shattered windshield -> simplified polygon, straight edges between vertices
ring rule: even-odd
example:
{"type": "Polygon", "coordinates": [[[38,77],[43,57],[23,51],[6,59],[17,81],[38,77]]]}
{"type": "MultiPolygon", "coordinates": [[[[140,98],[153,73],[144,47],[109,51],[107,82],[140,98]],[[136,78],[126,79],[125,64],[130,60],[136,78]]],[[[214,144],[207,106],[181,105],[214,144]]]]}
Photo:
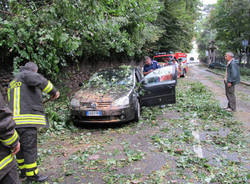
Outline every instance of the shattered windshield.
{"type": "Polygon", "coordinates": [[[129,87],[133,86],[133,80],[131,67],[127,66],[121,66],[121,67],[114,69],[110,69],[101,71],[94,74],[90,79],[88,85],[92,88],[100,88],[105,89],[121,87],[129,87]]]}

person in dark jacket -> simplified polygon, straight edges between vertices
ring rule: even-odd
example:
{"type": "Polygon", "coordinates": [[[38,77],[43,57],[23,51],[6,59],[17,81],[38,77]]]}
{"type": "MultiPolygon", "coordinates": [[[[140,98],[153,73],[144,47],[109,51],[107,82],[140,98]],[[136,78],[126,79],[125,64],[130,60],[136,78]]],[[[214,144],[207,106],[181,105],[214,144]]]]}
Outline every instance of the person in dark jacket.
{"type": "Polygon", "coordinates": [[[16,162],[14,156],[20,149],[19,137],[15,129],[15,124],[13,120],[12,121],[12,116],[11,112],[5,103],[1,93],[0,91],[0,184],[20,184],[18,173],[16,167],[16,162]]]}
{"type": "Polygon", "coordinates": [[[160,66],[157,61],[152,60],[149,56],[145,56],[145,64],[143,68],[143,72],[144,76],[145,76],[150,73],[154,70],[158,68],[160,68],[160,66]]]}
{"type": "Polygon", "coordinates": [[[228,111],[236,111],[236,104],[235,89],[235,85],[239,83],[240,83],[240,74],[238,65],[235,60],[234,58],[234,54],[232,52],[228,52],[225,54],[225,58],[227,62],[226,68],[225,79],[224,78],[226,96],[228,100],[228,104],[226,108],[224,108],[228,111]]]}
{"type": "Polygon", "coordinates": [[[20,71],[10,83],[8,90],[8,96],[9,104],[13,112],[13,118],[16,123],[16,128],[20,138],[21,147],[20,151],[17,155],[17,160],[21,173],[20,177],[22,178],[27,177],[28,182],[34,181],[41,182],[46,181],[48,177],[40,174],[38,170],[37,161],[37,127],[44,127],[48,124],[47,120],[45,116],[43,104],[42,99],[42,94],[43,92],[51,95],[51,100],[57,99],[60,95],[59,91],[54,87],[52,83],[42,76],[41,74],[37,73],[38,69],[37,65],[32,62],[28,62],[24,66],[20,67],[20,71]]]}

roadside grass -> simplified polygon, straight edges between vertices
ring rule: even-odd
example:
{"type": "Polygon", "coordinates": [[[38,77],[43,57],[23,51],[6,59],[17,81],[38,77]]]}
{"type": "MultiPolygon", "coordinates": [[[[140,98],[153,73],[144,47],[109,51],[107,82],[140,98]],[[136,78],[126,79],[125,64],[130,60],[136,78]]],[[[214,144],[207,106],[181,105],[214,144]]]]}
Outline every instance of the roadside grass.
{"type": "Polygon", "coordinates": [[[65,183],[102,183],[115,184],[119,183],[123,184],[138,183],[148,184],[183,183],[247,183],[249,179],[248,171],[246,166],[249,162],[248,157],[248,147],[245,141],[250,137],[242,134],[241,123],[236,121],[232,118],[232,114],[221,109],[218,103],[215,99],[214,94],[199,82],[191,82],[186,79],[178,80],[177,93],[177,103],[164,108],[154,107],[143,107],[141,120],[137,123],[132,122],[115,128],[95,128],[90,129],[74,127],[70,121],[68,108],[69,100],[63,91],[62,96],[58,101],[46,103],[46,112],[48,113],[51,126],[47,131],[41,129],[39,139],[39,162],[42,171],[47,171],[50,175],[50,182],[54,184],[65,183]],[[149,156],[156,153],[163,154],[165,158],[160,164],[158,169],[155,169],[146,175],[142,165],[146,163],[150,167],[151,162],[149,156]],[[199,158],[193,150],[194,145],[199,145],[203,148],[204,158],[199,158]],[[193,131],[198,131],[200,135],[200,142],[192,135],[193,131]],[[134,168],[139,170],[136,172],[132,172],[134,168]]]}

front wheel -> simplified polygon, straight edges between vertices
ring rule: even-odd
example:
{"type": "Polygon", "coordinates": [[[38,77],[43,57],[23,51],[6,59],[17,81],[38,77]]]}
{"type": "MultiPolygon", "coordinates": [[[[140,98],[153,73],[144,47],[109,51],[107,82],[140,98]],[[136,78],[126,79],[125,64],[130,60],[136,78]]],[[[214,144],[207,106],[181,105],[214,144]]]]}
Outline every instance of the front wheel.
{"type": "Polygon", "coordinates": [[[138,99],[137,98],[135,105],[135,116],[134,121],[137,122],[139,121],[141,114],[140,104],[138,99]]]}

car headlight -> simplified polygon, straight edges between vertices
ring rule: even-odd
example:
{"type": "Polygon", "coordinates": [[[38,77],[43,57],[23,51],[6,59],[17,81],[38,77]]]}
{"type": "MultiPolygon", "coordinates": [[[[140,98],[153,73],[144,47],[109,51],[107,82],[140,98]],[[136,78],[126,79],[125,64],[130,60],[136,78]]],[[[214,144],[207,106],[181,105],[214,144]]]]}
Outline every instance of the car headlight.
{"type": "Polygon", "coordinates": [[[125,97],[122,97],[114,101],[113,104],[115,106],[125,106],[129,104],[129,97],[127,96],[123,96],[125,97]]]}
{"type": "Polygon", "coordinates": [[[74,98],[71,100],[71,107],[76,108],[80,107],[80,101],[74,98]]]}

